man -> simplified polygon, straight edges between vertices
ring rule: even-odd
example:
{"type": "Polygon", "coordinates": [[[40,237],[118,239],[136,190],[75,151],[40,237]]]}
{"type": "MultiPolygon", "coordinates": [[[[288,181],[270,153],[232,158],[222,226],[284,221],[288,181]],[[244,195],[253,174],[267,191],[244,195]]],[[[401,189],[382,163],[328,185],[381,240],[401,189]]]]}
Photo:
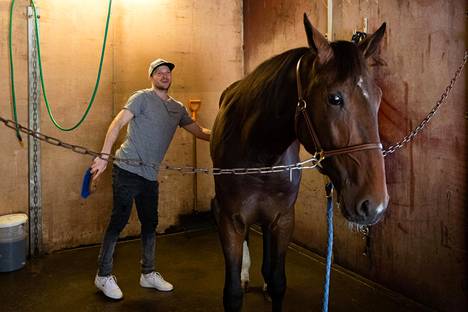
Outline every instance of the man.
{"type": "MultiPolygon", "coordinates": [[[[116,158],[127,159],[139,159],[146,163],[154,163],[159,164],[163,159],[178,125],[193,134],[198,138],[209,141],[211,131],[201,127],[190,118],[184,105],[170,97],[168,93],[172,80],[172,71],[176,65],[163,59],[157,59],[150,64],[148,73],[152,84],[152,88],[138,91],[130,97],[127,103],[111,123],[107,132],[101,153],[110,153],[121,129],[128,123],[127,137],[116,153],[116,158]]],[[[95,285],[108,297],[114,299],[121,299],[123,295],[112,272],[113,253],[119,235],[127,223],[131,212],[133,200],[135,200],[138,215],[141,225],[142,252],[140,286],[150,288],[154,288],[160,291],[171,291],[174,287],[162,277],[154,268],[155,250],[155,231],[158,221],[158,184],[157,179],[158,169],[148,166],[138,166],[130,165],[120,161],[114,161],[112,172],[113,186],[113,209],[109,224],[105,233],[98,259],[98,270],[95,280],[95,285]]],[[[108,161],[98,157],[93,160],[91,168],[94,182],[106,168],[108,161]]]]}

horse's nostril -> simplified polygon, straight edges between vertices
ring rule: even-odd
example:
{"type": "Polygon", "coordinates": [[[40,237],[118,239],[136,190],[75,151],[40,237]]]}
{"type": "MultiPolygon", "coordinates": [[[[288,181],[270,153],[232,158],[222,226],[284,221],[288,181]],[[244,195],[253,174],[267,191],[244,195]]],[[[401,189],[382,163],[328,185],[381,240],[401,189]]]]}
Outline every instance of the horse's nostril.
{"type": "Polygon", "coordinates": [[[359,213],[357,214],[363,217],[368,217],[370,212],[370,204],[369,200],[364,200],[358,208],[357,212],[359,213]]]}

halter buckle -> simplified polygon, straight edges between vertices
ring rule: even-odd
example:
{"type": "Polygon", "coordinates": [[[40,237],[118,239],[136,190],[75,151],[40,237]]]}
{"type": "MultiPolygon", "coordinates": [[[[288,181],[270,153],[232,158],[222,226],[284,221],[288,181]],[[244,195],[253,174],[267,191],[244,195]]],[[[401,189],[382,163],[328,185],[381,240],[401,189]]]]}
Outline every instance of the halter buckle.
{"type": "Polygon", "coordinates": [[[298,101],[297,108],[298,111],[302,112],[306,109],[307,105],[307,102],[302,98],[301,97],[298,101]]]}
{"type": "Polygon", "coordinates": [[[326,158],[325,154],[323,150],[321,150],[316,152],[315,152],[313,156],[316,159],[316,163],[319,164],[326,158]]]}

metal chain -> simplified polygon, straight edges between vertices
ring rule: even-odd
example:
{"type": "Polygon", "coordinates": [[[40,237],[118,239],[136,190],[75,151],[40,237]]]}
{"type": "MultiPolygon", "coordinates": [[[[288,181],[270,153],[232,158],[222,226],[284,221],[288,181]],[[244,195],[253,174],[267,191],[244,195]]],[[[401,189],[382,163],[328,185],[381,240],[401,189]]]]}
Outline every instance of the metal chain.
{"type": "MultiPolygon", "coordinates": [[[[228,174],[233,175],[264,174],[275,173],[287,171],[291,172],[295,170],[313,169],[317,167],[324,158],[319,155],[314,155],[310,158],[304,161],[293,164],[287,165],[251,168],[232,168],[228,169],[214,168],[176,167],[161,164],[152,162],[146,162],[136,159],[124,159],[116,157],[111,154],[95,152],[85,147],[64,142],[56,138],[46,135],[18,124],[20,131],[35,138],[35,143],[38,140],[57,146],[69,149],[79,154],[88,155],[106,160],[110,159],[118,161],[134,166],[146,166],[162,170],[176,171],[185,174],[192,174],[201,173],[215,175],[224,175],[228,174]]],[[[397,143],[390,146],[382,152],[385,157],[392,153],[414,139],[414,138],[428,123],[440,107],[445,102],[455,83],[459,77],[468,58],[468,53],[466,50],[463,62],[458,68],[449,84],[435,106],[422,122],[409,134],[397,143]]],[[[16,124],[13,120],[6,119],[0,116],[0,121],[10,128],[16,130],[16,124]]]]}
{"type": "Polygon", "coordinates": [[[468,57],[468,51],[465,50],[464,58],[462,64],[459,66],[449,84],[446,88],[444,92],[439,99],[436,104],[426,117],[420,122],[416,128],[407,135],[400,141],[386,148],[383,152],[384,157],[395,152],[396,150],[401,148],[405,145],[413,140],[427,125],[438,110],[441,105],[445,103],[455,83],[459,77],[467,61],[468,57]]]}
{"type": "MultiPolygon", "coordinates": [[[[227,175],[225,174],[236,175],[263,174],[276,173],[287,171],[291,172],[297,170],[313,169],[317,167],[323,159],[319,155],[315,155],[304,161],[293,164],[252,168],[232,168],[228,169],[216,168],[198,168],[186,166],[182,167],[175,167],[152,162],[146,162],[136,159],[126,159],[115,157],[114,155],[105,153],[99,153],[82,146],[67,143],[53,137],[41,133],[18,124],[20,131],[33,137],[38,140],[43,141],[49,144],[71,150],[79,154],[92,156],[107,160],[110,159],[125,163],[132,166],[146,166],[155,169],[174,171],[184,174],[192,174],[201,173],[215,175],[227,175]]],[[[6,119],[0,116],[0,121],[2,122],[8,127],[12,129],[16,129],[16,123],[12,120],[6,119]]]]}
{"type": "MultiPolygon", "coordinates": [[[[40,208],[38,204],[39,181],[38,174],[38,156],[39,142],[37,137],[33,136],[33,184],[34,182],[33,191],[33,220],[34,254],[37,255],[39,254],[39,219],[38,217],[40,208]]],[[[33,131],[37,133],[38,127],[38,103],[39,99],[38,88],[38,81],[37,58],[36,37],[32,36],[32,48],[33,70],[32,69],[33,80],[33,131]]]]}
{"type": "Polygon", "coordinates": [[[362,253],[363,256],[370,257],[371,253],[371,241],[370,243],[371,237],[370,233],[371,231],[371,226],[369,225],[360,225],[358,228],[359,233],[362,234],[362,238],[365,242],[365,245],[364,249],[362,253]]]}

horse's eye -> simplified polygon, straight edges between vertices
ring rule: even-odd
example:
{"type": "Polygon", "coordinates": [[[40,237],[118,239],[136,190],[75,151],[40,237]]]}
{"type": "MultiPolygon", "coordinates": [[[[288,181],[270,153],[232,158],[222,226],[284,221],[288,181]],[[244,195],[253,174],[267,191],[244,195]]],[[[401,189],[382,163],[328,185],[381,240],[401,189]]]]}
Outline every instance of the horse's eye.
{"type": "Polygon", "coordinates": [[[328,100],[329,104],[338,106],[342,106],[344,103],[344,102],[343,98],[341,94],[337,93],[338,94],[329,94],[328,96],[328,100]]]}

